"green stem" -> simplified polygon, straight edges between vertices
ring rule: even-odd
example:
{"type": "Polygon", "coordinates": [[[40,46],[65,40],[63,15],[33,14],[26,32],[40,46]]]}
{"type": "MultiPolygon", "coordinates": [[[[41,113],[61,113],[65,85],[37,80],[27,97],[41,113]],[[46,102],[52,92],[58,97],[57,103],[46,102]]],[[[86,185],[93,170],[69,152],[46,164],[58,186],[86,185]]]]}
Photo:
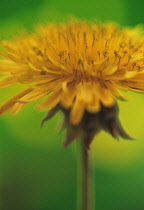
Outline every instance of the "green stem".
{"type": "Polygon", "coordinates": [[[94,210],[94,206],[93,191],[92,180],[93,182],[93,174],[92,172],[90,163],[91,163],[89,155],[90,151],[88,149],[84,140],[82,139],[83,140],[78,141],[80,140],[76,141],[78,142],[78,154],[79,158],[78,165],[78,204],[77,209],[80,210],[94,210]]]}

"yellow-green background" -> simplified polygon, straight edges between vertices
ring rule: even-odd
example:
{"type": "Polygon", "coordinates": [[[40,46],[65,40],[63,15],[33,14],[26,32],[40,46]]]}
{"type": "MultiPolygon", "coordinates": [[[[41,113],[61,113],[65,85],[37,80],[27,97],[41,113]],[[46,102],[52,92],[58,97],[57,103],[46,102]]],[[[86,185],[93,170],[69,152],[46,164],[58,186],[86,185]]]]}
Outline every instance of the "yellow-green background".
{"type": "MultiPolygon", "coordinates": [[[[41,120],[45,114],[36,111],[33,104],[28,105],[15,117],[8,114],[0,117],[0,210],[76,210],[76,163],[77,159],[75,142],[66,150],[62,149],[62,143],[64,139],[64,133],[58,133],[61,122],[62,115],[58,114],[50,121],[45,124],[44,128],[40,129],[39,126],[41,120]]],[[[125,128],[137,141],[126,141],[122,139],[118,142],[107,134],[102,132],[96,137],[92,145],[91,151],[93,154],[95,174],[95,185],[97,198],[96,203],[97,210],[144,210],[144,137],[144,111],[143,106],[144,102],[144,98],[143,94],[135,93],[123,93],[129,100],[126,102],[120,102],[120,118],[125,128]]],[[[135,0],[75,0],[71,1],[65,0],[26,0],[6,0],[0,2],[0,39],[9,39],[24,28],[31,32],[34,25],[48,21],[61,21],[68,15],[72,15],[90,20],[95,18],[104,21],[115,21],[122,25],[128,25],[133,26],[137,24],[143,24],[144,18],[143,10],[144,4],[141,0],[133,1],[135,0]]],[[[16,85],[12,87],[0,90],[0,103],[24,87],[16,85]]]]}

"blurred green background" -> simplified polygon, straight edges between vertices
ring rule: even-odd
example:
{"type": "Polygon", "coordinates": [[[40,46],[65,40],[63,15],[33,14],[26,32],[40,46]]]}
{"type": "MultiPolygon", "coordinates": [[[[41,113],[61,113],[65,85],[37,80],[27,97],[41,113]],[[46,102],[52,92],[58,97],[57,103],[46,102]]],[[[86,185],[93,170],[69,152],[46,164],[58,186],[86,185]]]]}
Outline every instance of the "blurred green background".
{"type": "MultiPolygon", "coordinates": [[[[64,133],[58,133],[62,118],[61,114],[57,114],[51,121],[47,122],[43,128],[39,128],[40,121],[44,117],[45,113],[38,112],[33,108],[35,103],[27,105],[16,117],[7,114],[0,117],[0,210],[76,210],[76,185],[77,173],[76,174],[77,163],[76,146],[74,142],[67,150],[62,149],[62,145],[64,138],[64,133]]],[[[143,198],[144,192],[144,131],[143,127],[144,123],[144,113],[143,109],[144,99],[143,94],[137,93],[123,93],[129,101],[125,102],[119,102],[120,110],[120,118],[125,128],[137,141],[127,141],[121,140],[118,142],[107,134],[102,132],[96,137],[92,145],[91,151],[93,155],[95,172],[96,204],[97,210],[144,210],[144,204],[143,198]]],[[[90,20],[97,19],[104,21],[112,20],[124,26],[125,25],[133,26],[137,24],[143,24],[144,18],[143,10],[144,6],[144,2],[139,0],[103,0],[99,1],[95,0],[84,1],[48,0],[26,0],[6,0],[0,2],[0,39],[7,39],[16,34],[24,28],[31,32],[34,26],[39,23],[44,23],[48,21],[60,21],[71,15],[90,20]]],[[[24,87],[17,85],[12,87],[0,90],[0,103],[10,97],[24,87]]]]}

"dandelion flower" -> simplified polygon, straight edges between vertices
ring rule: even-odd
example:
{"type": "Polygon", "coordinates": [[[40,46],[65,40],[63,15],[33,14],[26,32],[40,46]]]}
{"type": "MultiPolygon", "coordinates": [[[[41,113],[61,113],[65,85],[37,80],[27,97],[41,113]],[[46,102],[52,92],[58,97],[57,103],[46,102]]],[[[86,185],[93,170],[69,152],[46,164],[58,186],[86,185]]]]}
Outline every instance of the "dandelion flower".
{"type": "Polygon", "coordinates": [[[12,85],[16,83],[29,84],[27,88],[3,103],[0,107],[0,115],[9,112],[14,115],[18,113],[27,103],[39,100],[40,98],[47,97],[37,105],[37,109],[41,110],[51,110],[42,122],[42,123],[53,116],[60,109],[64,112],[65,118],[65,123],[68,128],[67,137],[65,146],[75,139],[77,136],[82,135],[85,139],[89,139],[87,145],[89,145],[94,136],[99,130],[104,129],[108,131],[115,137],[121,136],[124,138],[129,138],[121,126],[118,118],[117,99],[124,100],[124,98],[118,89],[134,91],[144,91],[144,37],[142,31],[138,28],[131,29],[127,28],[122,29],[114,24],[110,24],[88,23],[84,21],[71,21],[65,24],[49,24],[45,26],[39,26],[34,33],[19,37],[15,37],[12,41],[3,41],[2,46],[6,49],[0,52],[1,57],[0,64],[0,74],[5,75],[0,81],[0,88],[4,88],[12,85]]]}

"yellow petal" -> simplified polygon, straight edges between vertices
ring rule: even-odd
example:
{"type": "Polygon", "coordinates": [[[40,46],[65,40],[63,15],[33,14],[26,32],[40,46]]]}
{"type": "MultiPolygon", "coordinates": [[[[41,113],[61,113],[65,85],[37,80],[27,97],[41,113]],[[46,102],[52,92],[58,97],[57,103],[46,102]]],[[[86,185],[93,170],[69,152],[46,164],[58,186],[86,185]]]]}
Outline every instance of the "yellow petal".
{"type": "Polygon", "coordinates": [[[8,56],[10,59],[16,63],[21,63],[20,59],[17,55],[17,57],[11,54],[8,54],[8,56]]]}
{"type": "Polygon", "coordinates": [[[76,94],[78,99],[85,102],[85,103],[89,103],[91,102],[93,97],[92,94],[92,90],[91,92],[92,88],[92,83],[90,82],[82,82],[84,83],[79,83],[76,87],[76,94]]]}
{"type": "Polygon", "coordinates": [[[4,88],[12,85],[18,82],[18,80],[16,76],[8,76],[10,77],[0,79],[0,88],[4,88]]]}
{"type": "Polygon", "coordinates": [[[130,88],[129,88],[125,82],[121,81],[113,81],[113,83],[116,87],[117,88],[127,91],[132,89],[130,88]]]}
{"type": "Polygon", "coordinates": [[[5,57],[3,58],[9,59],[8,55],[6,55],[8,54],[1,51],[0,54],[0,56],[5,57]]]}
{"type": "Polygon", "coordinates": [[[108,65],[108,67],[107,67],[102,71],[102,75],[111,75],[115,73],[117,71],[118,67],[117,65],[111,64],[112,65],[108,65]]]}
{"type": "Polygon", "coordinates": [[[27,73],[25,73],[21,74],[18,78],[18,81],[22,84],[28,84],[33,82],[33,80],[32,75],[27,73]]]}
{"type": "Polygon", "coordinates": [[[74,83],[68,84],[68,82],[65,82],[62,84],[63,94],[61,101],[61,104],[67,109],[71,107],[74,100],[76,94],[75,87],[74,83]]]}
{"type": "Polygon", "coordinates": [[[120,69],[119,69],[111,76],[112,80],[120,80],[125,79],[125,76],[127,71],[126,67],[120,67],[120,69]]]}
{"type": "Polygon", "coordinates": [[[43,97],[48,93],[45,91],[41,92],[43,91],[36,91],[34,90],[30,92],[24,96],[19,99],[20,100],[16,102],[18,103],[15,103],[11,110],[11,114],[16,115],[27,103],[32,102],[38,100],[43,97]]]}
{"type": "Polygon", "coordinates": [[[29,88],[21,92],[9,99],[1,105],[0,106],[0,115],[1,115],[9,111],[12,107],[19,99],[20,98],[30,92],[31,92],[31,88],[29,88]]]}
{"type": "Polygon", "coordinates": [[[56,78],[54,79],[50,77],[49,79],[43,80],[41,81],[37,84],[33,86],[33,88],[45,90],[50,90],[51,91],[59,89],[59,86],[60,88],[64,80],[64,78],[56,78]]]}
{"type": "Polygon", "coordinates": [[[37,105],[37,108],[40,110],[47,110],[52,108],[57,105],[60,101],[62,97],[63,92],[62,89],[59,90],[53,93],[49,96],[48,97],[46,100],[37,105]]]}
{"type": "Polygon", "coordinates": [[[144,90],[144,82],[138,83],[140,82],[132,81],[133,82],[127,81],[116,81],[115,84],[118,88],[128,91],[126,90],[132,90],[138,92],[143,92],[144,90]]]}
{"type": "Polygon", "coordinates": [[[91,104],[87,104],[86,109],[88,112],[92,113],[96,113],[100,111],[101,105],[100,107],[100,102],[99,98],[95,96],[91,104]]]}
{"type": "Polygon", "coordinates": [[[3,75],[7,74],[5,75],[9,74],[10,76],[12,73],[21,72],[21,74],[23,70],[24,71],[28,69],[28,67],[24,65],[20,65],[13,63],[15,62],[10,61],[0,60],[0,74],[5,74],[3,75]]]}
{"type": "Polygon", "coordinates": [[[113,83],[112,85],[112,83],[108,81],[104,83],[110,92],[116,97],[120,99],[124,100],[124,98],[114,85],[113,83]]]}
{"type": "Polygon", "coordinates": [[[114,105],[115,101],[113,97],[108,90],[108,89],[105,88],[101,86],[100,89],[100,99],[103,105],[106,106],[110,106],[114,105]]]}
{"type": "Polygon", "coordinates": [[[70,113],[70,123],[74,125],[78,125],[82,119],[82,118],[84,114],[85,109],[85,105],[83,101],[76,100],[73,105],[70,113]]]}
{"type": "Polygon", "coordinates": [[[143,59],[144,53],[144,52],[140,51],[136,51],[132,56],[132,57],[130,61],[133,62],[137,61],[138,60],[143,59]]]}
{"type": "Polygon", "coordinates": [[[92,101],[89,103],[87,103],[86,110],[92,113],[98,113],[96,112],[100,111],[101,106],[100,105],[100,94],[99,89],[100,87],[98,82],[96,80],[94,84],[93,82],[93,85],[90,90],[91,92],[92,97],[92,101]]]}
{"type": "Polygon", "coordinates": [[[144,91],[144,82],[138,83],[140,82],[136,82],[126,81],[126,85],[132,89],[136,91],[144,91]]]}

